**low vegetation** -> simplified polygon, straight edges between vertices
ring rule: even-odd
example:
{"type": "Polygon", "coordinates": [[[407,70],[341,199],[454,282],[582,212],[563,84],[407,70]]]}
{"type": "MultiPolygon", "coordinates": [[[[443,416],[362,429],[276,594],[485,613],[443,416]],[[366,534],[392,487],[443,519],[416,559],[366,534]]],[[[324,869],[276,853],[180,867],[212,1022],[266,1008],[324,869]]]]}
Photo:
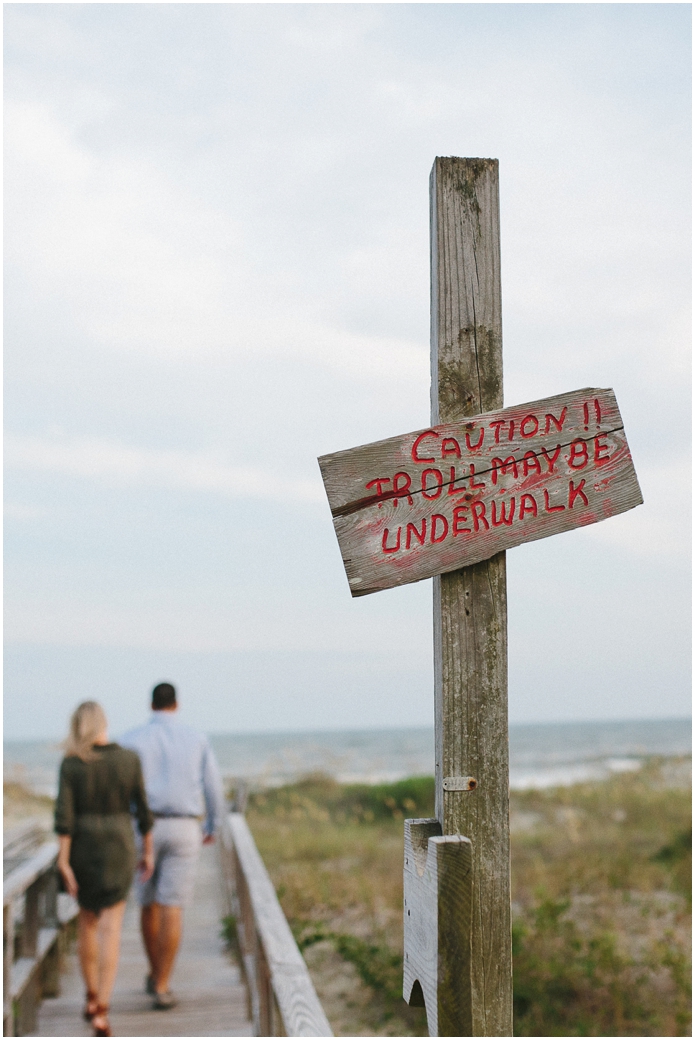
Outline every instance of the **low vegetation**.
{"type": "MultiPolygon", "coordinates": [[[[689,762],[651,760],[637,773],[617,774],[608,780],[545,791],[516,792],[512,797],[515,1034],[522,1036],[690,1036],[690,883],[691,867],[689,762]]],[[[247,817],[336,1035],[427,1035],[424,1010],[405,1006],[401,996],[402,948],[402,818],[433,815],[433,779],[416,778],[389,785],[341,785],[317,775],[290,786],[256,792],[250,799],[247,817]]]]}
{"type": "Polygon", "coordinates": [[[30,818],[39,820],[49,831],[51,827],[54,802],[50,797],[33,793],[28,786],[17,780],[5,780],[3,786],[3,818],[5,831],[30,818]]]}
{"type": "MultiPolygon", "coordinates": [[[[637,773],[618,774],[606,781],[544,791],[514,792],[511,803],[515,1033],[520,1036],[690,1036],[691,829],[690,824],[690,760],[651,760],[637,773]]],[[[415,778],[388,785],[340,785],[324,777],[309,777],[294,785],[256,792],[249,798],[248,820],[336,1035],[427,1035],[424,1010],[406,1007],[401,996],[402,954],[402,818],[433,815],[433,779],[415,778]]],[[[5,826],[31,816],[50,822],[51,799],[30,793],[20,782],[5,783],[5,826]]],[[[224,921],[224,936],[234,946],[234,921],[224,921]]]]}

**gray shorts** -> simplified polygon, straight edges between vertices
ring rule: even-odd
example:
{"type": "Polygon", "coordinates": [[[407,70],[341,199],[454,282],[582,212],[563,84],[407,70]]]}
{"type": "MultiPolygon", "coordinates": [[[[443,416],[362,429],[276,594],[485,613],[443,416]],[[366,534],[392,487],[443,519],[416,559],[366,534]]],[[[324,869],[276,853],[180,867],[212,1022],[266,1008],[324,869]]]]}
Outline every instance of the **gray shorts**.
{"type": "MultiPolygon", "coordinates": [[[[201,824],[197,819],[185,817],[155,818],[153,834],[155,864],[153,876],[145,884],[136,878],[136,892],[140,906],[148,906],[153,903],[183,907],[190,899],[195,881],[195,872],[202,842],[201,824]]],[[[142,853],[142,839],[138,834],[139,852],[142,853]]]]}

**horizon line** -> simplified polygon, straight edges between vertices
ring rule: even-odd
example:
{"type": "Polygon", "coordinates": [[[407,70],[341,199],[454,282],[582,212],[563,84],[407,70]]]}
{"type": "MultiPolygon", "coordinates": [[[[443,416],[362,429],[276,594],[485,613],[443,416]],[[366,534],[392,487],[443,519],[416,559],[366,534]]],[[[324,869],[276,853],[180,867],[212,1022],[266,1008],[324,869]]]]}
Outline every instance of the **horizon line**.
{"type": "MultiPolygon", "coordinates": [[[[268,730],[200,730],[210,737],[287,737],[366,733],[402,732],[427,730],[433,733],[434,725],[420,724],[405,726],[392,725],[357,728],[309,729],[268,730]]],[[[646,724],[676,722],[685,723],[692,726],[692,716],[651,716],[634,718],[549,720],[520,722],[509,722],[509,728],[566,726],[646,724]]],[[[38,742],[48,742],[64,739],[60,737],[7,737],[3,736],[3,744],[38,742]]]]}

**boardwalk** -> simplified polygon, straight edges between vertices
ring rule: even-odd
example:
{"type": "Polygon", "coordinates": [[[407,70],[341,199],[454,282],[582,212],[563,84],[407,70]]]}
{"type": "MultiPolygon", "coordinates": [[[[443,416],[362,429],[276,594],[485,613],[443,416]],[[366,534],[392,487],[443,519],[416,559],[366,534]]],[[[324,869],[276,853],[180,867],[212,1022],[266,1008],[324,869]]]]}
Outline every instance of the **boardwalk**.
{"type": "MultiPolygon", "coordinates": [[[[246,992],[237,967],[228,956],[219,937],[221,919],[224,913],[217,846],[203,847],[193,905],[186,911],[183,942],[171,984],[180,1002],[177,1008],[167,1012],[150,1010],[151,999],[144,994],[144,983],[147,967],[139,936],[138,912],[131,896],[125,918],[120,968],[112,1001],[111,1023],[115,1036],[251,1036],[253,1028],[247,1017],[246,992]]],[[[92,1036],[91,1029],[81,1018],[84,992],[74,951],[68,960],[59,998],[45,1000],[41,1006],[35,1037],[92,1036]]]]}

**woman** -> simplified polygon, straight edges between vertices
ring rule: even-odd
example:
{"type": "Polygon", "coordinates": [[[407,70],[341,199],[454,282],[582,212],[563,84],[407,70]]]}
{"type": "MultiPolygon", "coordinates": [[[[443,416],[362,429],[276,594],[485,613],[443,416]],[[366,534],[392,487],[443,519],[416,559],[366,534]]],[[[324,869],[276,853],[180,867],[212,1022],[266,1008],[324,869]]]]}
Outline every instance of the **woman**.
{"type": "Polygon", "coordinates": [[[112,1036],[108,1018],[109,1003],[117,971],[123,915],[137,860],[131,815],[135,813],[143,840],[143,856],[140,865],[144,881],[152,875],[154,864],[152,837],[153,816],[147,805],[140,761],[136,753],[108,741],[106,716],[98,703],[89,701],[79,705],[71,717],[69,736],[64,744],[65,756],[61,764],[58,795],[55,812],[55,830],[59,836],[58,868],[68,893],[77,899],[80,907],[78,922],[78,952],[86,990],[85,1020],[91,1021],[95,1036],[112,1036]]]}

